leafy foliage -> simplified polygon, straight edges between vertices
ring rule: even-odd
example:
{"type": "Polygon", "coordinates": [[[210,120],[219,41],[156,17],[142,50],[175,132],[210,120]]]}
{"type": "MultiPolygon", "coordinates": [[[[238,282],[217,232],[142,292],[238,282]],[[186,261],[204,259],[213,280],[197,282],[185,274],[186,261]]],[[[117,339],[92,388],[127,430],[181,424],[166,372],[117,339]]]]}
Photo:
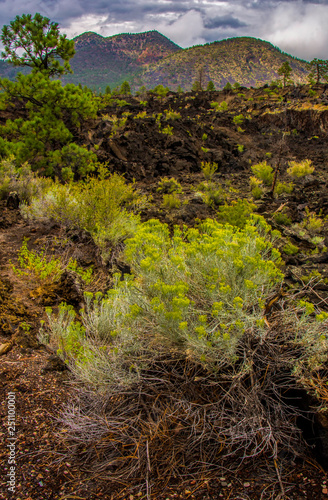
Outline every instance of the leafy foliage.
{"type": "MultiPolygon", "coordinates": [[[[168,227],[156,220],[151,220],[141,225],[133,238],[126,241],[125,258],[132,268],[134,276],[127,276],[121,282],[118,276],[114,287],[105,298],[95,298],[83,315],[84,328],[89,331],[90,343],[86,338],[84,344],[99,360],[103,367],[106,358],[109,365],[105,370],[108,384],[113,380],[108,374],[115,371],[117,366],[121,365],[120,372],[124,371],[123,359],[142,350],[152,351],[163,345],[180,351],[214,370],[220,365],[234,363],[237,343],[247,328],[255,327],[261,329],[264,325],[262,314],[263,299],[270,288],[281,281],[282,274],[274,263],[280,260],[279,253],[268,239],[269,227],[261,217],[252,215],[243,230],[220,224],[213,220],[206,220],[196,228],[175,228],[171,239],[168,227]]],[[[98,369],[93,357],[86,371],[77,358],[78,370],[86,375],[98,369]]],[[[139,370],[136,364],[134,373],[129,374],[128,370],[122,378],[120,384],[132,382],[139,370]]]]}
{"type": "Polygon", "coordinates": [[[269,186],[272,184],[273,178],[273,171],[272,166],[268,165],[266,161],[264,161],[252,166],[251,169],[254,174],[256,178],[264,182],[265,185],[269,186]]]}
{"type": "Polygon", "coordinates": [[[311,70],[309,74],[309,79],[311,83],[319,84],[321,80],[328,81],[328,60],[324,60],[315,58],[310,63],[310,68],[311,70]]]}
{"type": "Polygon", "coordinates": [[[289,167],[287,170],[287,174],[292,177],[295,178],[299,178],[308,175],[312,174],[315,169],[315,168],[312,164],[311,160],[306,159],[300,162],[292,161],[289,162],[289,167]]]}
{"type": "Polygon", "coordinates": [[[4,51],[1,56],[10,63],[16,66],[27,66],[37,71],[44,71],[50,76],[60,75],[71,71],[68,61],[75,55],[74,40],[68,40],[65,35],[60,35],[57,23],[50,22],[48,18],[42,16],[37,12],[32,19],[31,14],[16,16],[15,20],[10,22],[10,26],[3,26],[2,31],[1,40],[4,46],[4,51]],[[24,51],[20,56],[20,48],[24,51]],[[62,60],[65,65],[60,65],[62,60]]]}
{"type": "Polygon", "coordinates": [[[19,164],[28,161],[36,168],[46,175],[60,174],[62,167],[71,168],[76,173],[82,176],[92,169],[92,161],[96,158],[94,153],[88,151],[84,148],[73,143],[74,131],[79,128],[83,120],[96,116],[98,104],[91,91],[79,87],[71,84],[63,86],[59,80],[50,80],[48,76],[40,72],[27,75],[19,74],[15,83],[3,78],[1,84],[4,91],[2,97],[8,105],[18,100],[25,104],[28,115],[28,119],[20,118],[9,120],[1,127],[2,139],[0,143],[0,154],[7,157],[9,152],[14,154],[19,164]]]}
{"type": "Polygon", "coordinates": [[[134,233],[139,223],[139,217],[133,213],[139,211],[146,204],[146,197],[140,195],[134,189],[133,185],[128,185],[123,178],[117,174],[109,176],[105,167],[98,166],[98,178],[92,177],[80,182],[63,185],[56,182],[41,196],[34,198],[29,206],[25,206],[22,211],[25,217],[37,219],[51,219],[65,226],[88,230],[95,241],[103,251],[105,259],[110,245],[115,245],[134,233]]]}

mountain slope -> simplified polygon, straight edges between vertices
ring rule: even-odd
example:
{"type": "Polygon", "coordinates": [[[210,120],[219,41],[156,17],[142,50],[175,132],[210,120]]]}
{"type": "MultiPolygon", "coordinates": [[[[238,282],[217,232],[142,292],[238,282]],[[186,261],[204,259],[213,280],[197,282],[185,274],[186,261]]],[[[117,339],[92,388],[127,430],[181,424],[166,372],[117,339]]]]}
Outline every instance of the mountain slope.
{"type": "Polygon", "coordinates": [[[71,66],[73,70],[73,75],[68,75],[63,78],[64,83],[71,82],[98,88],[105,89],[106,85],[115,86],[121,83],[125,80],[131,80],[137,71],[145,65],[156,62],[182,49],[177,45],[163,35],[156,31],[151,31],[147,32],[134,34],[122,34],[109,37],[103,37],[95,33],[89,32],[83,34],[75,38],[75,45],[76,53],[74,57],[71,61],[71,66]]]}
{"type": "Polygon", "coordinates": [[[306,83],[308,71],[306,62],[284,53],[268,42],[249,37],[240,37],[214,42],[209,44],[196,46],[182,50],[144,69],[139,78],[134,81],[136,85],[141,83],[150,89],[160,83],[175,90],[180,85],[185,90],[189,90],[195,80],[199,78],[199,72],[202,68],[205,87],[209,79],[213,81],[217,89],[222,88],[228,81],[232,83],[237,82],[244,86],[259,86],[270,82],[279,77],[277,71],[284,61],[288,61],[292,69],[292,79],[297,83],[306,83]]]}
{"type": "MultiPolygon", "coordinates": [[[[279,77],[277,71],[284,61],[288,61],[292,68],[292,79],[297,83],[307,83],[307,63],[282,52],[268,42],[250,37],[233,38],[183,49],[157,31],[133,34],[121,34],[105,38],[93,32],[87,32],[75,38],[76,53],[71,62],[73,73],[63,77],[63,83],[82,84],[103,92],[108,84],[112,89],[127,79],[136,91],[142,84],[151,89],[160,83],[176,91],[179,85],[185,90],[190,90],[194,81],[199,78],[200,70],[203,76],[203,84],[205,88],[209,80],[213,81],[217,89],[221,89],[228,81],[232,83],[237,82],[246,87],[263,85],[279,77]]],[[[22,68],[16,68],[0,60],[0,77],[7,77],[13,79],[22,68]]]]}

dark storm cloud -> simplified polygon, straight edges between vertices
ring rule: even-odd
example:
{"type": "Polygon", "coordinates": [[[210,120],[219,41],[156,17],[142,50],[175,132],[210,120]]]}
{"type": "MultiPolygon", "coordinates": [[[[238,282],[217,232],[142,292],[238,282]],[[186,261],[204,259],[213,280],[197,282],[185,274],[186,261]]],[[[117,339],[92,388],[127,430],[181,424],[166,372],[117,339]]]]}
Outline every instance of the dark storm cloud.
{"type": "Polygon", "coordinates": [[[204,28],[210,29],[210,30],[218,28],[236,28],[245,27],[246,23],[243,22],[238,19],[233,17],[234,16],[224,16],[220,17],[215,17],[211,19],[208,19],[204,21],[204,28]]]}

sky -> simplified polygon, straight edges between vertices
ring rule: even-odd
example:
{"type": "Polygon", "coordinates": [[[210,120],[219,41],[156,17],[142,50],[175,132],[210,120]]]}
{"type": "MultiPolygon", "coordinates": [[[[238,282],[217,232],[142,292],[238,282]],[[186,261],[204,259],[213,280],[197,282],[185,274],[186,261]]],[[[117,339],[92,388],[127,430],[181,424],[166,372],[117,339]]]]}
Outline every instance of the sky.
{"type": "Polygon", "coordinates": [[[209,0],[47,0],[0,0],[0,27],[8,24],[18,15],[38,12],[52,21],[59,23],[60,31],[71,38],[87,31],[93,31],[105,37],[121,33],[135,33],[156,30],[184,48],[227,38],[241,36],[250,36],[269,41],[282,50],[297,57],[307,60],[315,58],[328,59],[328,0],[249,0],[245,1],[237,0],[221,1],[209,0]]]}

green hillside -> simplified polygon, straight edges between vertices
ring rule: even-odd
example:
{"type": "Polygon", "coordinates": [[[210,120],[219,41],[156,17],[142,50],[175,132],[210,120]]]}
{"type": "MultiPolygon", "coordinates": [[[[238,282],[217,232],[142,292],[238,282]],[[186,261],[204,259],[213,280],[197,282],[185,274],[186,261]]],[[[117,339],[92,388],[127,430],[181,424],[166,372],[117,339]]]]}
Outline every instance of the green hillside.
{"type": "Polygon", "coordinates": [[[181,50],[175,43],[156,31],[149,31],[149,32],[134,34],[122,34],[109,37],[103,37],[95,33],[87,32],[75,38],[75,45],[76,53],[71,62],[71,66],[74,73],[64,77],[63,82],[80,83],[89,87],[104,90],[107,85],[114,87],[120,84],[125,80],[131,80],[139,70],[141,68],[148,64],[157,62],[163,58],[181,50]]]}
{"type": "MultiPolygon", "coordinates": [[[[237,82],[246,87],[264,85],[279,77],[277,71],[284,61],[288,61],[293,70],[292,77],[295,83],[307,83],[307,63],[284,53],[268,42],[250,37],[233,38],[183,49],[157,31],[133,34],[122,34],[109,37],[103,37],[90,31],[74,38],[76,53],[71,62],[73,74],[63,76],[63,82],[85,85],[98,91],[104,91],[108,84],[112,89],[127,79],[135,90],[144,85],[150,89],[160,84],[177,91],[179,84],[183,90],[190,90],[194,81],[198,79],[201,70],[205,89],[209,80],[213,81],[217,89],[221,89],[228,81],[232,83],[237,82]]],[[[0,76],[14,79],[19,69],[0,60],[0,76]]]]}
{"type": "Polygon", "coordinates": [[[199,76],[199,72],[202,68],[205,87],[209,80],[213,81],[217,89],[221,89],[228,81],[232,83],[237,82],[244,86],[260,86],[279,77],[277,71],[284,61],[288,61],[293,70],[292,79],[297,83],[306,83],[308,71],[306,62],[284,53],[268,42],[249,37],[240,37],[214,42],[209,44],[196,46],[182,50],[144,69],[139,78],[134,81],[136,85],[141,83],[150,88],[160,83],[175,90],[179,85],[185,90],[190,90],[193,83],[199,76]]]}

